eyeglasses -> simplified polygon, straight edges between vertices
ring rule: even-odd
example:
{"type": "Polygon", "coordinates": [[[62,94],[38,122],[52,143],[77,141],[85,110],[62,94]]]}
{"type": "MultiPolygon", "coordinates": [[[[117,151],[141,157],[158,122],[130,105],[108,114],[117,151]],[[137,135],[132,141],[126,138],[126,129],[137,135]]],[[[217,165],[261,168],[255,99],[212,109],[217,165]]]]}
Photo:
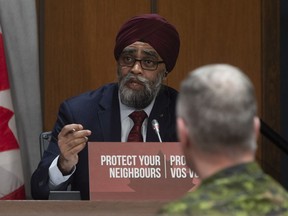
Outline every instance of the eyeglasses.
{"type": "Polygon", "coordinates": [[[163,61],[156,61],[148,59],[137,59],[133,57],[125,55],[121,55],[118,60],[118,63],[120,66],[133,67],[136,61],[139,61],[142,69],[152,71],[157,69],[159,63],[160,64],[165,62],[163,61]]]}

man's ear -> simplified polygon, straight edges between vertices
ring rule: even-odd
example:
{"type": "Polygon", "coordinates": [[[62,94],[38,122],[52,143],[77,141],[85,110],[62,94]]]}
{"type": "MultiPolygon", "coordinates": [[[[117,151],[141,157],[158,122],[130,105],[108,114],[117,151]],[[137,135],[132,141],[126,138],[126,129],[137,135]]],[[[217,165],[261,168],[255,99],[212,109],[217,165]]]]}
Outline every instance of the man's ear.
{"type": "Polygon", "coordinates": [[[257,116],[255,117],[254,118],[254,129],[255,139],[257,139],[259,134],[261,125],[260,122],[259,118],[257,116]]]}
{"type": "Polygon", "coordinates": [[[164,78],[166,78],[167,77],[169,72],[167,71],[165,71],[164,74],[164,78]]]}
{"type": "Polygon", "coordinates": [[[188,129],[186,123],[183,118],[179,117],[177,117],[177,131],[179,140],[182,146],[182,148],[189,148],[189,136],[188,129]]]}

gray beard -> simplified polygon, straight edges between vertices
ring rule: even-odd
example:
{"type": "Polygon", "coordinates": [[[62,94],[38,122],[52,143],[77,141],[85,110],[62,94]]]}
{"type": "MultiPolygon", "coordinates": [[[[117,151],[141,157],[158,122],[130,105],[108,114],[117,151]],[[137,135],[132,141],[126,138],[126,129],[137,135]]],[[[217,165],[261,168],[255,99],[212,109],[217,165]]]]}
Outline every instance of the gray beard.
{"type": "Polygon", "coordinates": [[[143,109],[147,107],[153,100],[157,95],[161,87],[161,84],[163,80],[163,78],[162,74],[159,74],[156,79],[155,82],[151,81],[148,80],[140,76],[136,76],[130,73],[129,72],[126,76],[122,77],[119,74],[119,87],[120,99],[122,103],[129,107],[132,107],[136,109],[143,109]],[[131,89],[126,86],[125,84],[132,78],[143,84],[144,88],[144,89],[140,91],[131,89]]]}

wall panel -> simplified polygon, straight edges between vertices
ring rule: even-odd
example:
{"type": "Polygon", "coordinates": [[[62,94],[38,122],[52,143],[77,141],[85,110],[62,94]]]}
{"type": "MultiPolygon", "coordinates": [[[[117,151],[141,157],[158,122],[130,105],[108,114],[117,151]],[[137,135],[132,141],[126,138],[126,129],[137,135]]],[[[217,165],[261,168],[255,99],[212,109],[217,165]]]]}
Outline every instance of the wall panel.
{"type": "Polygon", "coordinates": [[[261,9],[259,0],[219,0],[215,1],[207,0],[183,0],[178,2],[171,0],[159,0],[159,13],[167,18],[176,25],[179,30],[181,38],[181,50],[177,66],[174,71],[169,80],[169,84],[176,87],[186,74],[190,70],[205,64],[220,63],[228,63],[239,67],[246,72],[255,84],[259,103],[261,104],[261,46],[261,9]]]}
{"type": "Polygon", "coordinates": [[[137,14],[150,12],[150,1],[118,0],[107,0],[103,1],[87,0],[60,0],[45,0],[45,14],[44,23],[45,27],[44,34],[44,78],[45,82],[44,93],[44,130],[51,130],[55,121],[59,105],[64,99],[88,90],[94,89],[105,83],[115,81],[116,79],[116,64],[113,55],[115,37],[121,24],[127,19],[137,14]]]}

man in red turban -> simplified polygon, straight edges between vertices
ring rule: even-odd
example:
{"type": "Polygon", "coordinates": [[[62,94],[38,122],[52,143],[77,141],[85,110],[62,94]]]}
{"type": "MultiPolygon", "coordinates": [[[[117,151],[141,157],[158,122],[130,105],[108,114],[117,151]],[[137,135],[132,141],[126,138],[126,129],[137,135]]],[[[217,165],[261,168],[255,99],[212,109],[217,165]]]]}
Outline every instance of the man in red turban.
{"type": "Polygon", "coordinates": [[[134,17],[127,21],[120,29],[116,37],[116,42],[114,50],[114,56],[120,66],[118,69],[119,81],[119,90],[121,102],[129,107],[133,107],[138,109],[142,109],[148,106],[159,92],[163,79],[174,67],[178,56],[180,43],[178,33],[174,26],[169,23],[162,17],[156,14],[146,14],[134,17]],[[137,69],[136,59],[144,59],[140,62],[142,67],[140,72],[137,69]],[[150,64],[152,68],[143,68],[146,64],[150,64]],[[143,85],[145,84],[144,88],[135,85],[136,83],[143,85]],[[135,81],[133,86],[131,85],[131,81],[135,81]],[[140,76],[132,76],[137,73],[140,76]],[[129,64],[126,63],[128,59],[129,64]]]}
{"type": "Polygon", "coordinates": [[[72,190],[81,191],[81,199],[89,199],[89,189],[87,141],[116,142],[155,142],[159,141],[168,142],[173,142],[177,141],[175,117],[175,108],[177,91],[162,84],[163,80],[174,67],[178,56],[180,43],[178,33],[174,26],[158,14],[145,14],[132,18],[123,24],[116,37],[114,53],[117,64],[118,83],[107,84],[97,89],[66,100],[61,104],[56,123],[52,132],[52,139],[49,146],[32,177],[31,182],[32,196],[36,199],[47,199],[51,190],[66,190],[70,183],[72,190]],[[153,129],[152,120],[160,125],[160,139],[153,129]]]}

